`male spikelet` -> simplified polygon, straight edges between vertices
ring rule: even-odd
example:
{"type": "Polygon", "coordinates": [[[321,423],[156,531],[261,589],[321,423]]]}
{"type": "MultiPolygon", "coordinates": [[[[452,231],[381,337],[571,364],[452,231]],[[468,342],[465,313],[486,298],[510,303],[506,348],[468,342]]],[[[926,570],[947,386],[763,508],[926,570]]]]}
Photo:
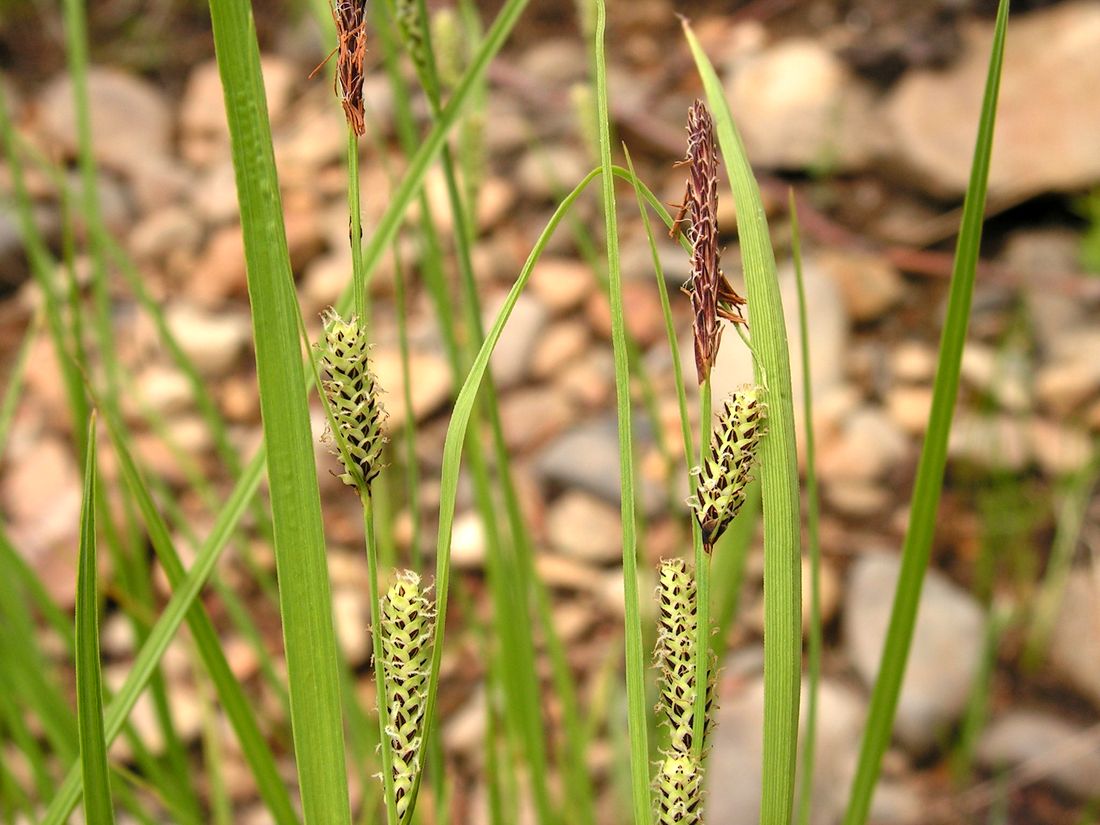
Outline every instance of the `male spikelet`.
{"type": "Polygon", "coordinates": [[[763,387],[750,386],[736,391],[725,401],[713,431],[710,453],[701,467],[694,470],[698,475],[696,494],[688,502],[702,530],[704,544],[708,552],[736,516],[745,501],[745,488],[750,479],[750,471],[754,463],[758,444],[764,430],[766,406],[763,400],[763,387]]]}
{"type": "Polygon", "coordinates": [[[392,743],[394,793],[398,815],[403,818],[409,803],[409,796],[420,768],[420,759],[427,681],[430,665],[433,631],[434,606],[426,597],[418,576],[414,572],[406,570],[400,573],[382,601],[381,622],[383,660],[381,671],[385,680],[389,725],[386,731],[392,743]]]}
{"type": "Polygon", "coordinates": [[[707,380],[718,353],[721,336],[720,318],[736,323],[746,323],[739,309],[746,302],[732,287],[721,269],[717,217],[717,176],[718,157],[712,118],[703,101],[696,100],[689,110],[687,155],[681,164],[688,166],[688,179],[684,199],[670,233],[674,236],[682,222],[687,221],[687,237],[691,244],[691,274],[683,289],[691,298],[693,313],[693,332],[698,381],[701,386],[707,380]]]}
{"type": "Polygon", "coordinates": [[[657,798],[657,825],[699,825],[702,821],[702,806],[701,771],[697,760],[688,755],[669,753],[662,759],[656,780],[657,798]]]}
{"type": "MultiPolygon", "coordinates": [[[[670,753],[691,755],[696,692],[697,598],[696,581],[683,558],[662,561],[659,572],[658,597],[658,638],[654,654],[660,677],[660,696],[657,710],[670,727],[670,753]]],[[[706,687],[704,742],[712,725],[715,668],[712,655],[708,670],[711,676],[706,687]]]]}
{"type": "Polygon", "coordinates": [[[345,321],[333,310],[324,317],[325,344],[322,355],[324,386],[337,432],[333,435],[342,442],[344,449],[336,451],[346,471],[339,477],[347,484],[365,490],[381,470],[381,453],[386,440],[381,431],[386,414],[378,398],[379,388],[369,365],[368,355],[370,347],[364,330],[356,317],[345,321]]]}
{"type": "Polygon", "coordinates": [[[365,114],[363,98],[364,74],[364,63],[366,52],[366,0],[337,0],[332,9],[337,32],[337,68],[335,80],[336,88],[349,125],[357,136],[365,134],[365,114]]]}

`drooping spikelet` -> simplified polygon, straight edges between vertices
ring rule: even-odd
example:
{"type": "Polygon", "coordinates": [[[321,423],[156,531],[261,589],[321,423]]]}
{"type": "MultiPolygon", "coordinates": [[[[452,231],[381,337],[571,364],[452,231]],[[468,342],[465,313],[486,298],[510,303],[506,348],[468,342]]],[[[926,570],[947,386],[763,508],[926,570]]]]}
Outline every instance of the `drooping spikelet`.
{"type": "Polygon", "coordinates": [[[338,38],[337,53],[336,90],[342,104],[347,121],[357,136],[365,134],[365,114],[363,97],[364,75],[364,63],[366,52],[366,0],[337,0],[332,9],[338,38]]]}
{"type": "Polygon", "coordinates": [[[751,386],[736,391],[726,400],[713,430],[710,453],[702,466],[693,471],[699,475],[696,493],[688,502],[701,528],[705,546],[709,549],[737,515],[745,500],[745,488],[748,482],[766,417],[766,405],[763,400],[763,387],[751,386]]]}
{"type": "Polygon", "coordinates": [[[334,310],[325,316],[325,344],[322,355],[324,386],[336,427],[335,437],[343,443],[344,450],[336,450],[346,470],[340,477],[344,483],[364,489],[378,474],[381,467],[381,451],[386,440],[381,431],[386,414],[378,398],[379,388],[369,365],[368,355],[370,346],[361,324],[355,316],[345,322],[334,310]]]}
{"type": "Polygon", "coordinates": [[[427,53],[424,28],[422,24],[418,0],[395,0],[394,8],[395,20],[402,43],[409,54],[419,75],[423,77],[427,71],[427,53]]]}
{"type": "MultiPolygon", "coordinates": [[[[692,755],[696,692],[696,657],[698,632],[696,582],[685,561],[679,558],[662,561],[659,572],[658,597],[658,638],[654,654],[660,677],[660,694],[657,710],[670,727],[670,753],[692,755]]],[[[708,679],[705,702],[704,743],[712,725],[715,673],[713,654],[708,654],[708,679]]]]}
{"type": "Polygon", "coordinates": [[[657,825],[699,825],[702,821],[702,778],[698,761],[687,755],[670,753],[665,756],[661,763],[655,782],[657,793],[657,825]]]}
{"type": "Polygon", "coordinates": [[[399,817],[403,817],[409,803],[409,795],[420,768],[421,747],[427,682],[432,648],[434,606],[426,597],[418,576],[413,571],[399,572],[396,581],[382,600],[381,623],[383,660],[381,670],[386,689],[389,725],[387,731],[392,744],[394,792],[399,817]]]}
{"type": "Polygon", "coordinates": [[[687,166],[689,171],[685,197],[672,228],[672,235],[686,219],[687,237],[691,244],[691,274],[684,288],[692,301],[694,342],[698,381],[701,386],[707,379],[717,356],[721,337],[720,317],[735,323],[746,323],[738,308],[746,302],[733,288],[720,268],[717,214],[717,176],[718,157],[712,118],[703,101],[696,100],[688,112],[688,150],[682,164],[687,166]]]}

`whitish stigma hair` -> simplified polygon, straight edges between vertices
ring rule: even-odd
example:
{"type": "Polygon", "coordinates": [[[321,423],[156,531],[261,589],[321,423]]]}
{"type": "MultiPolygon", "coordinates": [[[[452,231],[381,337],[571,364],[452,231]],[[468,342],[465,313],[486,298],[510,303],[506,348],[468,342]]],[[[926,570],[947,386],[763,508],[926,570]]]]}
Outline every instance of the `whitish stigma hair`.
{"type": "Polygon", "coordinates": [[[386,439],[381,430],[386,413],[378,397],[379,389],[369,363],[369,342],[361,324],[355,316],[345,321],[334,311],[330,311],[324,318],[324,344],[322,353],[323,385],[331,409],[337,452],[346,471],[340,477],[344,483],[366,491],[381,469],[381,453],[386,439]]]}
{"type": "Polygon", "coordinates": [[[736,391],[728,397],[718,415],[718,419],[713,430],[709,453],[701,466],[692,471],[698,475],[696,491],[688,502],[702,531],[704,545],[708,552],[737,515],[744,503],[746,486],[751,479],[750,472],[755,461],[758,444],[763,433],[767,409],[763,399],[764,391],[761,386],[749,386],[736,391]]]}

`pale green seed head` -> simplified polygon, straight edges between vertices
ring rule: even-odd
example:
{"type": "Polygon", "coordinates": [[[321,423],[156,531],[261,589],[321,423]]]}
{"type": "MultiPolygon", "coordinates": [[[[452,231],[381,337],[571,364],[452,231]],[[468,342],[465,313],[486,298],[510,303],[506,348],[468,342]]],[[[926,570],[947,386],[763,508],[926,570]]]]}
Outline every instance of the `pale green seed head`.
{"type": "Polygon", "coordinates": [[[395,0],[394,8],[395,20],[402,43],[412,59],[418,71],[422,76],[426,73],[427,65],[427,59],[425,37],[418,5],[418,0],[395,0]]]}
{"type": "Polygon", "coordinates": [[[764,390],[759,386],[751,386],[737,390],[725,402],[713,429],[710,452],[702,466],[693,470],[699,476],[696,492],[688,502],[702,530],[704,541],[710,547],[719,538],[739,512],[745,501],[745,489],[750,479],[759,441],[764,432],[767,408],[763,400],[764,390]]]}
{"type": "Polygon", "coordinates": [[[332,310],[324,319],[325,341],[322,353],[323,382],[335,425],[333,436],[343,448],[335,451],[346,469],[340,477],[346,484],[365,489],[381,470],[381,452],[386,441],[382,428],[386,413],[378,397],[379,389],[369,364],[369,342],[360,322],[354,317],[346,321],[332,310]]]}
{"type": "MultiPolygon", "coordinates": [[[[658,597],[658,637],[653,657],[659,670],[660,694],[657,708],[658,714],[669,727],[670,753],[692,753],[696,690],[697,610],[697,591],[695,578],[682,558],[662,561],[659,572],[658,597]]],[[[704,737],[709,733],[713,721],[715,674],[716,669],[713,654],[708,654],[710,662],[708,671],[710,675],[706,689],[704,737]]]]}
{"type": "Polygon", "coordinates": [[[383,660],[381,670],[385,682],[388,704],[389,726],[387,730],[392,745],[394,790],[399,816],[404,816],[421,763],[422,731],[434,628],[434,605],[426,596],[418,577],[414,572],[406,570],[398,573],[396,580],[382,599],[381,622],[383,660]]]}
{"type": "Polygon", "coordinates": [[[689,755],[669,753],[662,761],[655,782],[656,789],[657,825],[697,825],[702,822],[702,783],[701,770],[697,761],[689,755]]]}
{"type": "Polygon", "coordinates": [[[436,66],[440,82],[449,89],[457,85],[465,68],[462,28],[462,24],[455,9],[451,7],[444,7],[436,11],[431,18],[432,45],[434,50],[436,66]]]}

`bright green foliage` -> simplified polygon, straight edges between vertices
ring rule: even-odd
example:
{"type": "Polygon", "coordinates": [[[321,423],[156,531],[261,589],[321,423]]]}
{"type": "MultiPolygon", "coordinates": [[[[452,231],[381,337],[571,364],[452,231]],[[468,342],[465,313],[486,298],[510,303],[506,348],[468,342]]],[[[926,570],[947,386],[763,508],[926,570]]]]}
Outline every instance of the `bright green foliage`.
{"type": "Polygon", "coordinates": [[[399,817],[404,818],[411,798],[410,794],[420,768],[424,713],[433,635],[434,606],[426,597],[416,573],[406,570],[401,572],[382,601],[381,632],[383,654],[382,669],[388,701],[389,734],[392,744],[394,793],[399,817]]]}
{"type": "Polygon", "coordinates": [[[697,761],[689,755],[681,754],[669,754],[663,760],[656,780],[658,801],[657,820],[658,825],[699,825],[702,821],[702,772],[697,761]]]}
{"type": "Polygon", "coordinates": [[[755,459],[757,446],[762,435],[767,408],[763,400],[763,387],[751,386],[732,393],[723,406],[712,434],[711,451],[702,466],[696,470],[699,476],[696,494],[688,501],[702,529],[704,541],[709,547],[719,538],[741,509],[746,499],[745,491],[755,459]]]}
{"type": "Polygon", "coordinates": [[[386,439],[381,433],[386,414],[379,400],[377,382],[369,366],[369,343],[358,317],[345,321],[333,310],[325,318],[325,346],[322,358],[325,374],[324,385],[337,431],[334,435],[343,446],[338,452],[346,471],[340,477],[346,484],[364,489],[380,473],[381,455],[386,439]]]}

